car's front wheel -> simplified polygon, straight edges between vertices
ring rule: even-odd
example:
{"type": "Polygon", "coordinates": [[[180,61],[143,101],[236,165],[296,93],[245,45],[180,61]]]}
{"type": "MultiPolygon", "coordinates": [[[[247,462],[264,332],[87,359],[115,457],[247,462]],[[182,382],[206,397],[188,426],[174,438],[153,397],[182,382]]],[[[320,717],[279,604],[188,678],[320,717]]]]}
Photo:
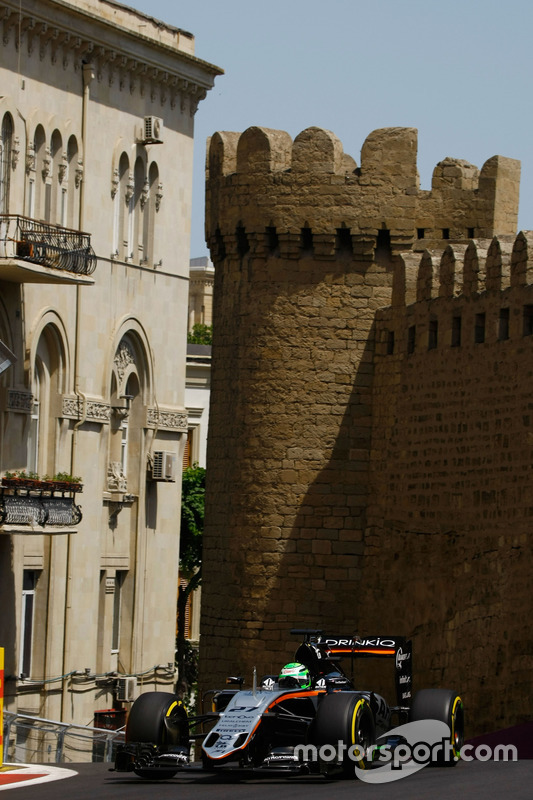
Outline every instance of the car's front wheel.
{"type": "MultiPolygon", "coordinates": [[[[134,702],[129,715],[126,728],[126,743],[150,743],[159,747],[176,746],[188,746],[188,723],[186,710],[180,700],[174,694],[162,692],[148,692],[143,694],[134,702]]],[[[143,778],[153,780],[162,780],[172,778],[178,770],[150,768],[142,769],[136,768],[134,773],[143,778]]]]}
{"type": "Polygon", "coordinates": [[[411,706],[410,721],[431,720],[436,720],[446,723],[450,730],[448,753],[441,751],[434,763],[438,766],[454,766],[460,758],[460,752],[464,742],[464,708],[462,700],[458,693],[452,690],[442,689],[425,689],[416,693],[411,706]]]}
{"type": "Polygon", "coordinates": [[[332,772],[330,767],[334,765],[340,768],[345,777],[355,777],[354,765],[365,770],[369,765],[366,754],[369,747],[375,743],[375,727],[374,718],[367,698],[359,693],[341,691],[325,695],[318,705],[313,738],[319,753],[328,754],[328,760],[322,759],[326,772],[332,772]],[[333,758],[329,758],[336,749],[337,755],[333,758]],[[326,750],[325,745],[329,746],[326,750]]]}

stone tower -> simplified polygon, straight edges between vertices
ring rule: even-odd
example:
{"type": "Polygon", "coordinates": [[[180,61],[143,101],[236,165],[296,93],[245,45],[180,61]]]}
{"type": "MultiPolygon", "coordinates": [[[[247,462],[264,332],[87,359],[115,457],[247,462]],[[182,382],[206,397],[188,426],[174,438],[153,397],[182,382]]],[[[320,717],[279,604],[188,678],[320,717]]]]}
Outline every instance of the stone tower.
{"type": "Polygon", "coordinates": [[[498,156],[489,159],[480,170],[465,161],[447,158],[435,167],[431,191],[420,190],[417,168],[417,131],[398,127],[374,131],[364,143],[359,167],[331,132],[311,127],[292,140],[285,132],[253,127],[242,133],[215,133],[210,142],[208,156],[206,234],[215,268],[213,371],[207,471],[208,475],[201,633],[202,683],[212,685],[239,668],[248,678],[254,665],[262,672],[273,672],[294,650],[288,630],[295,625],[341,632],[388,633],[360,627],[375,623],[361,602],[365,563],[370,514],[375,507],[372,482],[373,437],[386,410],[375,408],[376,312],[392,305],[394,293],[413,280],[406,254],[453,246],[465,248],[469,240],[511,236],[516,233],[520,162],[498,156]]]}

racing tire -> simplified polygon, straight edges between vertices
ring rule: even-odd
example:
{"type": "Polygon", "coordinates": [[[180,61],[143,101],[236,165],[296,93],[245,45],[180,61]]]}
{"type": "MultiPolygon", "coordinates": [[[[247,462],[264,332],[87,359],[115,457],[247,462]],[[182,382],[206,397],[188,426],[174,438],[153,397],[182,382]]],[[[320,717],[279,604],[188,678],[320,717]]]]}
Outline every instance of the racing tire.
{"type": "MultiPolygon", "coordinates": [[[[129,714],[125,733],[126,742],[149,743],[160,747],[189,744],[187,713],[181,701],[174,694],[159,692],[148,692],[141,695],[134,703],[129,714]]],[[[148,769],[134,769],[135,774],[142,778],[152,780],[163,780],[171,778],[176,774],[178,770],[172,769],[148,769]]]]}
{"type": "Polygon", "coordinates": [[[416,693],[411,706],[410,715],[410,721],[416,721],[432,719],[441,721],[447,724],[450,730],[450,742],[452,749],[452,757],[447,757],[442,753],[437,758],[430,763],[434,766],[453,767],[460,758],[460,751],[464,743],[464,709],[462,700],[458,693],[452,690],[442,689],[425,689],[416,693]]]}
{"type": "MultiPolygon", "coordinates": [[[[355,760],[349,756],[348,752],[350,747],[357,745],[361,752],[366,752],[369,747],[375,743],[375,721],[367,698],[359,693],[341,691],[325,695],[318,706],[314,727],[313,741],[320,748],[324,745],[331,745],[335,750],[338,746],[339,742],[343,742],[346,746],[340,766],[343,777],[355,777],[354,765],[366,770],[371,765],[365,755],[355,760]]],[[[325,769],[328,774],[331,770],[325,769]]]]}

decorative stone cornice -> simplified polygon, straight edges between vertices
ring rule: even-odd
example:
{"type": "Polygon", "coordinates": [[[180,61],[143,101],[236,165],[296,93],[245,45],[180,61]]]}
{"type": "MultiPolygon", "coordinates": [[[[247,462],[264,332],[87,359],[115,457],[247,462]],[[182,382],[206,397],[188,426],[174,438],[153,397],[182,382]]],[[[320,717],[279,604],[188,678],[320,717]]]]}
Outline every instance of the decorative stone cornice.
{"type": "Polygon", "coordinates": [[[27,414],[31,413],[33,404],[33,394],[29,391],[9,389],[7,397],[7,406],[8,410],[27,414]]]}
{"type": "Polygon", "coordinates": [[[146,425],[147,428],[155,428],[175,431],[180,432],[186,432],[188,428],[187,421],[187,414],[185,409],[173,410],[150,407],[147,408],[146,425]]]}
{"type": "MultiPolygon", "coordinates": [[[[100,400],[87,398],[85,408],[83,399],[76,396],[64,396],[62,403],[62,417],[77,420],[84,419],[89,422],[109,423],[111,418],[111,405],[100,400]]],[[[149,406],[146,410],[146,428],[156,428],[164,430],[182,432],[187,431],[187,413],[185,409],[159,409],[149,406]]],[[[32,397],[31,393],[15,392],[13,393],[21,396],[12,401],[18,405],[9,406],[11,410],[23,411],[28,414],[31,410],[32,397]]]]}
{"type": "Polygon", "coordinates": [[[78,420],[84,418],[90,422],[109,423],[111,415],[110,404],[97,400],[87,399],[85,409],[84,406],[84,401],[76,396],[64,396],[62,404],[62,417],[78,420]]]}
{"type": "Polygon", "coordinates": [[[80,71],[83,62],[94,64],[97,82],[119,85],[120,90],[149,96],[153,102],[158,102],[163,106],[169,102],[172,108],[177,107],[194,115],[200,102],[221,70],[195,57],[185,49],[170,47],[146,36],[139,36],[134,40],[126,34],[122,41],[125,45],[117,44],[116,32],[124,29],[111,22],[87,14],[85,10],[66,7],[59,9],[53,20],[38,19],[38,10],[23,8],[14,0],[0,0],[0,34],[5,47],[12,43],[17,50],[26,51],[28,55],[38,54],[40,61],[69,70],[80,71]],[[158,61],[158,65],[149,63],[150,55],[158,61]]]}

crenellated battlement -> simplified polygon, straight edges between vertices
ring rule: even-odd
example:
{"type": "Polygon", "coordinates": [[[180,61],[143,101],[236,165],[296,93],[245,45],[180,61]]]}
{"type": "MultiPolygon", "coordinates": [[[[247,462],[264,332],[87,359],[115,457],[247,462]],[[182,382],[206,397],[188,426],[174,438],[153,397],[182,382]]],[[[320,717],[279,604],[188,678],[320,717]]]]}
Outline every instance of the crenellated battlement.
{"type": "Polygon", "coordinates": [[[533,334],[533,231],[522,231],[515,237],[495,237],[491,240],[472,241],[467,245],[448,245],[445,249],[427,250],[422,254],[410,252],[397,258],[393,281],[391,305],[377,312],[376,327],[377,355],[402,356],[425,352],[430,349],[486,344],[513,339],[519,340],[533,334]]]}
{"type": "Polygon", "coordinates": [[[401,308],[415,302],[433,301],[438,298],[470,298],[483,292],[502,292],[509,288],[533,284],[533,231],[522,231],[515,237],[494,236],[491,240],[473,240],[466,244],[449,244],[445,248],[426,250],[422,253],[410,252],[400,254],[393,287],[392,306],[401,308]]]}
{"type": "Polygon", "coordinates": [[[372,131],[362,146],[360,167],[343,149],[341,142],[332,132],[316,127],[305,129],[293,141],[287,132],[252,126],[241,134],[230,132],[215,132],[208,145],[207,176],[206,238],[216,258],[226,254],[241,257],[249,251],[251,255],[272,254],[279,246],[282,257],[300,257],[299,249],[294,243],[306,230],[307,242],[315,247],[318,237],[326,237],[314,252],[317,258],[331,259],[339,252],[339,239],[356,251],[374,246],[380,231],[387,231],[393,254],[410,248],[419,249],[430,248],[448,240],[456,242],[516,234],[520,172],[520,162],[500,156],[491,157],[480,169],[461,159],[444,158],[434,169],[431,190],[420,190],[417,166],[417,131],[413,128],[388,128],[372,131]]]}

